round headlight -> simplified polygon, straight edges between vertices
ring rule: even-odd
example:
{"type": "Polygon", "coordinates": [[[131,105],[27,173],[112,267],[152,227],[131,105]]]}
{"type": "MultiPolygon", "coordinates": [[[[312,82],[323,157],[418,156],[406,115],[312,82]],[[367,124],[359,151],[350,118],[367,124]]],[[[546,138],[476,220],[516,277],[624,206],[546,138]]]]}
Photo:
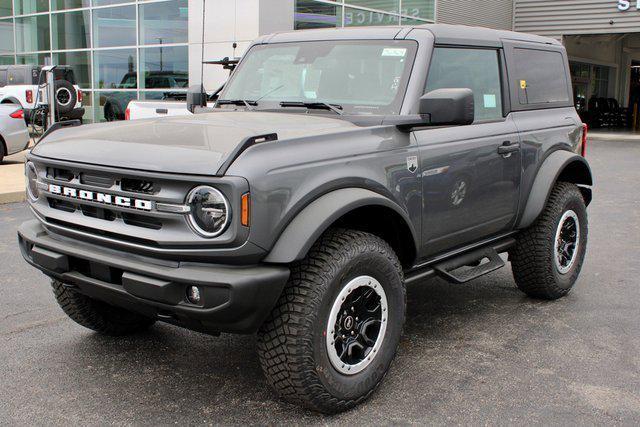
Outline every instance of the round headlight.
{"type": "Polygon", "coordinates": [[[27,162],[25,168],[26,188],[28,197],[33,201],[37,200],[39,196],[39,191],[37,183],[38,174],[35,165],[31,162],[27,162]]]}
{"type": "Polygon", "coordinates": [[[220,235],[226,228],[230,220],[231,213],[229,208],[229,204],[223,194],[215,188],[207,186],[200,186],[193,189],[188,195],[187,202],[191,209],[189,216],[189,222],[194,231],[204,237],[211,238],[220,235]]]}

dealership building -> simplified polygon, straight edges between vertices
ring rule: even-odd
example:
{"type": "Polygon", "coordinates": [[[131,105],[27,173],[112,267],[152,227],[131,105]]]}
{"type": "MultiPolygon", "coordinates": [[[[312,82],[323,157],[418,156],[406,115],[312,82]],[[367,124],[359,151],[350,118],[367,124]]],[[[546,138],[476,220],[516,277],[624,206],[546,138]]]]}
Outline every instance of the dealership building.
{"type": "Polygon", "coordinates": [[[499,29],[510,29],[553,37],[565,43],[569,54],[576,104],[585,116],[606,106],[629,107],[632,113],[640,101],[640,2],[623,0],[587,0],[581,1],[531,0],[159,0],[0,0],[0,64],[43,64],[49,61],[73,67],[76,80],[83,90],[87,122],[123,118],[122,106],[132,99],[160,99],[170,92],[184,92],[189,85],[203,80],[207,90],[213,90],[224,82],[229,73],[218,66],[206,65],[201,71],[201,61],[242,55],[251,41],[260,35],[279,31],[358,26],[439,23],[475,25],[499,29]]]}

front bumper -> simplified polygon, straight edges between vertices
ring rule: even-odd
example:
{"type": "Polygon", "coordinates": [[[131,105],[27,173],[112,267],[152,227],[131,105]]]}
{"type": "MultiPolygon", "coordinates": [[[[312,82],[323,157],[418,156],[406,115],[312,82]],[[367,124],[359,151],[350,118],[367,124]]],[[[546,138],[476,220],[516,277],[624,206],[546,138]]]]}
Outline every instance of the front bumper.
{"type": "Polygon", "coordinates": [[[290,274],[289,269],[283,266],[263,265],[244,267],[168,261],[131,254],[73,240],[48,232],[38,220],[32,220],[21,225],[18,231],[20,249],[25,260],[51,277],[59,280],[77,291],[90,297],[177,325],[201,332],[216,334],[221,332],[252,333],[257,330],[276,303],[290,274]],[[196,285],[201,289],[202,300],[200,305],[190,304],[186,298],[186,287],[196,285]]]}

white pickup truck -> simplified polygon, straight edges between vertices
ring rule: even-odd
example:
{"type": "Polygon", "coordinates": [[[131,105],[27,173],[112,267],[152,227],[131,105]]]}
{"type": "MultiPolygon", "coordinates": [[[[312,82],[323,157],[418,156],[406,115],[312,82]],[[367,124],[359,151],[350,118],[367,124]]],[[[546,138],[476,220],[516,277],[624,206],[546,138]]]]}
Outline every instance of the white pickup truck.
{"type": "MultiPolygon", "coordinates": [[[[192,114],[187,108],[186,97],[186,93],[178,93],[174,92],[165,94],[167,99],[159,100],[133,100],[128,103],[125,112],[125,120],[132,120],[170,116],[179,116],[192,114]]],[[[220,65],[231,74],[241,59],[237,57],[230,58],[226,56],[224,59],[203,62],[203,64],[216,65],[220,65]]],[[[213,107],[218,95],[223,90],[224,84],[207,96],[208,100],[207,107],[213,107]]]]}

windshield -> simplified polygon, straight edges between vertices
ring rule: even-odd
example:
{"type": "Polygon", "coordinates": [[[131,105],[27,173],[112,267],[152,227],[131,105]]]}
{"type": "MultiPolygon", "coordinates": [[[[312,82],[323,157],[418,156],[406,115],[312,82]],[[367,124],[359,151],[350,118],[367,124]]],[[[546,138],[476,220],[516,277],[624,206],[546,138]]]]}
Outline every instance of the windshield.
{"type": "Polygon", "coordinates": [[[281,102],[324,103],[339,106],[344,112],[354,114],[398,114],[400,109],[417,46],[415,42],[405,41],[372,41],[350,40],[257,45],[250,49],[234,73],[221,96],[220,101],[234,101],[239,100],[259,102],[258,108],[282,108],[281,102]]]}

